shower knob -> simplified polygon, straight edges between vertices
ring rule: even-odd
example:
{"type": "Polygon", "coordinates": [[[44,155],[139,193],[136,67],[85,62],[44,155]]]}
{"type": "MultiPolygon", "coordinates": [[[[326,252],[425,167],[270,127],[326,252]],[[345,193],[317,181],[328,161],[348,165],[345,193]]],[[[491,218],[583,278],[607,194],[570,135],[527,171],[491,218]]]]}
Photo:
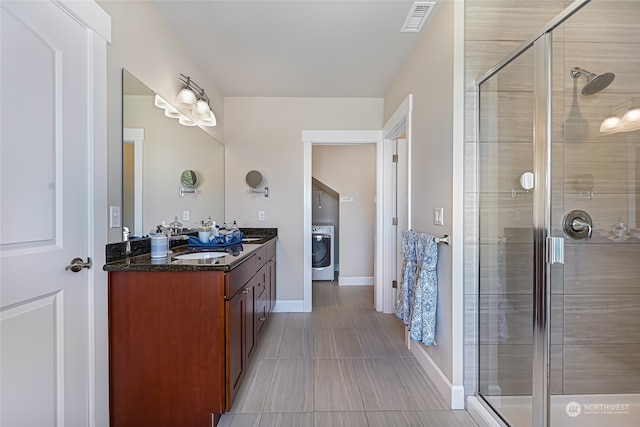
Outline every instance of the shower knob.
{"type": "Polygon", "coordinates": [[[587,212],[580,210],[572,210],[565,215],[563,221],[563,230],[566,235],[572,239],[579,240],[592,237],[593,227],[593,223],[591,217],[587,212]]]}

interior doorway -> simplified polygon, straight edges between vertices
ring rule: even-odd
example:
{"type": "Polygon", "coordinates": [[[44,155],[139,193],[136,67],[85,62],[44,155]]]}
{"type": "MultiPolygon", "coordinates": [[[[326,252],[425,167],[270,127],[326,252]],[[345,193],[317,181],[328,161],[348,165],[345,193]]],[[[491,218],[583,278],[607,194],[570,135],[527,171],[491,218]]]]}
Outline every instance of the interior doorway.
{"type": "MultiPolygon", "coordinates": [[[[405,133],[407,141],[407,194],[411,194],[411,127],[412,95],[408,95],[381,130],[342,131],[338,130],[302,130],[303,156],[303,199],[304,203],[303,224],[303,311],[308,312],[312,310],[311,234],[306,231],[311,229],[312,223],[311,205],[312,201],[312,148],[314,144],[329,145],[342,145],[375,144],[376,150],[376,189],[374,242],[374,304],[376,311],[391,313],[394,305],[392,281],[396,274],[395,265],[395,245],[388,245],[389,239],[396,234],[392,224],[392,212],[387,207],[391,205],[392,195],[390,189],[392,185],[390,173],[384,170],[384,148],[388,142],[405,133]]],[[[411,208],[410,199],[408,196],[406,201],[407,227],[411,227],[411,208]]]]}

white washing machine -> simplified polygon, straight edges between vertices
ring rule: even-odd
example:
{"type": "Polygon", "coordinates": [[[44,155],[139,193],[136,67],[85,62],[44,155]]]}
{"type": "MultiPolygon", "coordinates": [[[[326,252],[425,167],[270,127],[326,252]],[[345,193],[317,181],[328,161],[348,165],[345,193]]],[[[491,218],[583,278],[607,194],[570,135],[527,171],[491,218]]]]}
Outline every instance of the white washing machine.
{"type": "Polygon", "coordinates": [[[334,280],[334,226],[328,226],[314,225],[312,228],[312,281],[334,280]]]}

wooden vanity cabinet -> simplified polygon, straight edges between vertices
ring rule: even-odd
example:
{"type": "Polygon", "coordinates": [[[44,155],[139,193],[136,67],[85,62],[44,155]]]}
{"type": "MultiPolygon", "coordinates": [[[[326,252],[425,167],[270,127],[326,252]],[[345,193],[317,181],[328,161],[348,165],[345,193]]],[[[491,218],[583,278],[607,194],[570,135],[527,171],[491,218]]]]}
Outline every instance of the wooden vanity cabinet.
{"type": "Polygon", "coordinates": [[[178,426],[211,426],[212,419],[225,411],[225,357],[223,349],[225,345],[225,324],[223,275],[219,272],[123,272],[109,272],[110,425],[114,427],[137,426],[171,427],[178,426]]]}
{"type": "Polygon", "coordinates": [[[225,298],[225,334],[226,338],[225,349],[226,370],[227,374],[225,401],[225,410],[229,410],[242,383],[257,343],[256,339],[255,300],[256,276],[256,257],[254,256],[237,268],[225,274],[225,295],[232,295],[225,298]]]}
{"type": "Polygon", "coordinates": [[[114,427],[137,426],[171,427],[176,426],[215,426],[223,413],[230,410],[253,357],[275,299],[275,241],[266,244],[238,266],[229,271],[109,271],[110,426],[114,427]]]}

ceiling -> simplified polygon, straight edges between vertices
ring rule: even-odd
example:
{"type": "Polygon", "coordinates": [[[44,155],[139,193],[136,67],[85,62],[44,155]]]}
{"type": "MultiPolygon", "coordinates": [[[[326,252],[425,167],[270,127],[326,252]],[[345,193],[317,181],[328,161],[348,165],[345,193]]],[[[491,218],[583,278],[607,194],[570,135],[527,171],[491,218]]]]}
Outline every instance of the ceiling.
{"type": "Polygon", "coordinates": [[[405,0],[314,1],[310,0],[274,1],[270,0],[232,1],[205,0],[195,1],[152,0],[170,28],[202,70],[209,71],[209,78],[225,96],[298,97],[384,97],[389,86],[414,48],[421,34],[400,32],[413,2],[405,0]]]}

